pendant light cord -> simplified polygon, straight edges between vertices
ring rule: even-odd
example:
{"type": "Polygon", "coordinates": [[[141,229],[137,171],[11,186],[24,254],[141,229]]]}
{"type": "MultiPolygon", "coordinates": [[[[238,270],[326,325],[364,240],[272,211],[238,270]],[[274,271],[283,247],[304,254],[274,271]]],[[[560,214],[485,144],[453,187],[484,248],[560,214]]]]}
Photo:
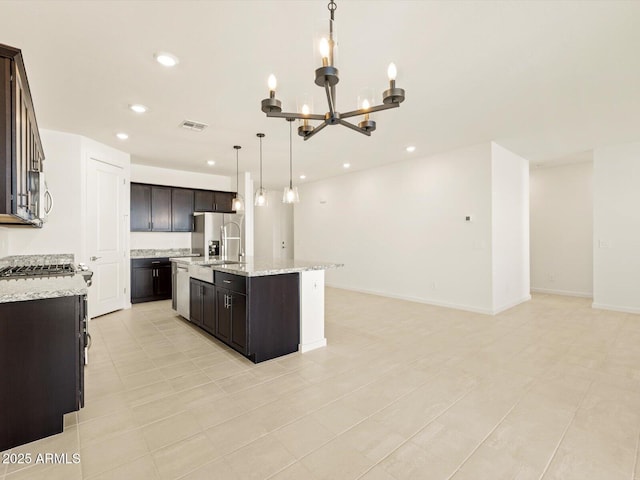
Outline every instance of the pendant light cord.
{"type": "Polygon", "coordinates": [[[258,137],[260,138],[260,193],[262,194],[263,183],[262,182],[263,173],[262,164],[262,137],[258,137]]]}
{"type": "Polygon", "coordinates": [[[290,187],[288,188],[292,189],[292,122],[289,122],[290,126],[290,187]]]}
{"type": "Polygon", "coordinates": [[[240,149],[236,149],[236,188],[237,192],[236,193],[236,197],[239,193],[239,160],[238,158],[239,154],[238,150],[240,149]]]}

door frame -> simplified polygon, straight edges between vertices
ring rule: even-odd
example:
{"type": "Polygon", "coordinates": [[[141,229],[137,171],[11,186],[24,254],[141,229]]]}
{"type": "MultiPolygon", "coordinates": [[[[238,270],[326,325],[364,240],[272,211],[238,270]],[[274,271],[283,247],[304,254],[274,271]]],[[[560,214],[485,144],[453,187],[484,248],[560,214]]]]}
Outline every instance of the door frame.
{"type": "MultiPolygon", "coordinates": [[[[130,155],[82,136],[81,151],[81,179],[82,177],[80,215],[81,221],[80,232],[82,248],[80,262],[89,265],[90,247],[87,234],[88,222],[87,200],[89,193],[87,188],[88,180],[88,163],[93,160],[121,168],[124,180],[122,191],[120,218],[122,223],[122,243],[124,251],[121,260],[121,283],[124,287],[122,309],[131,308],[130,259],[130,155]]],[[[91,304],[88,309],[91,313],[91,304]]]]}

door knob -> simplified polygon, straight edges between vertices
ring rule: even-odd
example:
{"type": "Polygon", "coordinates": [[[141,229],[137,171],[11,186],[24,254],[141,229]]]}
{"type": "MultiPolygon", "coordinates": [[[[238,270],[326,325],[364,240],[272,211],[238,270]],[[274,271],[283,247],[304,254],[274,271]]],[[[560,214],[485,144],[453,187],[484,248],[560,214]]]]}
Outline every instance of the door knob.
{"type": "Polygon", "coordinates": [[[90,261],[97,261],[95,260],[99,259],[103,257],[94,256],[91,256],[90,259],[90,261]]]}

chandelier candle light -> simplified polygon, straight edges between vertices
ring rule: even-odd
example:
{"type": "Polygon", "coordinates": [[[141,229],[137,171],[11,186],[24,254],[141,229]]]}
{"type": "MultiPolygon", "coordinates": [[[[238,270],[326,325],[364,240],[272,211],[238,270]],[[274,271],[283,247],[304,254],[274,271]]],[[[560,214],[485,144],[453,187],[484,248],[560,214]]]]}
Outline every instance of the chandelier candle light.
{"type": "Polygon", "coordinates": [[[255,192],[255,200],[254,204],[259,207],[263,206],[267,206],[268,202],[266,189],[263,188],[262,177],[263,177],[262,172],[262,140],[266,135],[263,133],[258,133],[256,134],[260,141],[260,185],[259,189],[255,192]]]}
{"type": "Polygon", "coordinates": [[[295,121],[295,118],[286,118],[290,126],[290,177],[289,186],[284,188],[283,197],[283,203],[290,204],[295,203],[299,203],[299,196],[297,187],[293,187],[292,182],[292,122],[295,121]]]}
{"type": "Polygon", "coordinates": [[[371,106],[368,101],[357,110],[341,113],[335,110],[335,87],[339,80],[339,73],[334,64],[334,50],[336,46],[334,32],[334,15],[337,8],[335,1],[331,0],[328,6],[330,12],[329,31],[329,38],[321,38],[319,47],[323,65],[315,70],[315,84],[325,89],[329,112],[322,114],[316,114],[310,113],[308,107],[301,112],[282,112],[282,102],[275,97],[277,83],[275,75],[270,75],[268,81],[269,97],[261,101],[261,110],[269,117],[284,118],[288,120],[303,119],[303,124],[298,127],[298,134],[307,140],[327,126],[340,124],[368,136],[376,129],[376,122],[369,118],[369,113],[399,107],[405,98],[405,90],[396,87],[397,70],[395,64],[391,63],[388,68],[389,88],[383,92],[383,104],[371,106]],[[346,118],[355,117],[361,115],[365,118],[356,125],[345,120],[346,118]],[[314,126],[309,123],[310,120],[321,121],[320,125],[314,126]]]}
{"type": "Polygon", "coordinates": [[[244,210],[244,201],[242,197],[239,193],[239,164],[238,153],[241,146],[237,145],[233,147],[236,151],[236,189],[237,191],[235,196],[232,201],[232,210],[238,212],[244,210]]]}

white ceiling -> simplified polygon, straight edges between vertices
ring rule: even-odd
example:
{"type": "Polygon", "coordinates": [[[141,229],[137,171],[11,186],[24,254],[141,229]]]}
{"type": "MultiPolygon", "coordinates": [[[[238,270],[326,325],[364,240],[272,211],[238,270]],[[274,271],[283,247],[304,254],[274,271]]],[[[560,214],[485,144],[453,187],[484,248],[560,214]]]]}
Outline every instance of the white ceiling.
{"type": "MultiPolygon", "coordinates": [[[[361,89],[370,88],[379,94],[388,87],[385,68],[391,60],[398,64],[398,86],[406,89],[407,97],[401,108],[375,114],[378,130],[369,138],[340,126],[329,127],[307,142],[294,135],[294,184],[303,172],[309,181],[344,173],[344,161],[359,169],[493,140],[538,164],[565,157],[578,158],[597,146],[640,140],[640,27],[640,1],[377,1],[337,0],[340,82],[337,87],[337,110],[353,110],[361,89]],[[410,143],[418,148],[412,155],[403,150],[410,143]]],[[[315,112],[326,112],[323,90],[314,85],[313,34],[328,23],[327,1],[29,1],[0,1],[0,43],[22,48],[40,127],[84,135],[131,153],[133,162],[223,175],[235,174],[234,144],[241,144],[240,169],[258,173],[258,132],[264,132],[264,173],[267,186],[280,186],[288,182],[288,124],[285,120],[265,118],[259,102],[268,95],[266,80],[271,72],[279,78],[278,95],[287,111],[295,109],[298,97],[313,94],[315,112]],[[175,69],[162,68],[152,57],[156,51],[169,51],[181,59],[175,69]],[[177,125],[186,118],[210,125],[202,134],[179,129],[177,125]],[[132,103],[143,103],[151,111],[138,116],[126,108],[132,103]],[[123,142],[114,137],[116,132],[126,131],[131,137],[123,142]],[[207,159],[217,160],[214,167],[206,166],[207,159]]]]}

